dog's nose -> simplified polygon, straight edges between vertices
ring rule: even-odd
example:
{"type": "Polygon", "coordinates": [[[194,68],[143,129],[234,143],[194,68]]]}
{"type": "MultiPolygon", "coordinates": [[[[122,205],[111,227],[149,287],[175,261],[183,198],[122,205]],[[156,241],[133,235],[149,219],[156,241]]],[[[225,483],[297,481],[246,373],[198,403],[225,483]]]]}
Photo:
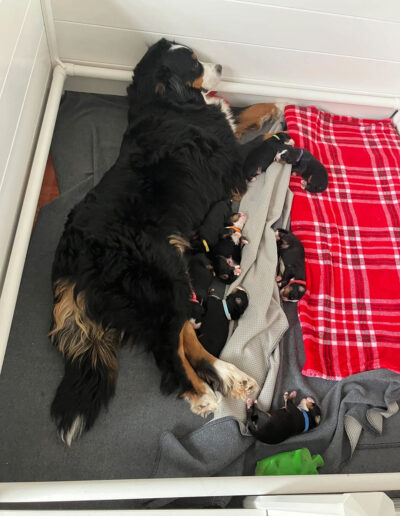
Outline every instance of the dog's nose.
{"type": "Polygon", "coordinates": [[[222,72],[222,65],[218,64],[216,64],[215,67],[216,72],[219,74],[223,73],[222,72]]]}

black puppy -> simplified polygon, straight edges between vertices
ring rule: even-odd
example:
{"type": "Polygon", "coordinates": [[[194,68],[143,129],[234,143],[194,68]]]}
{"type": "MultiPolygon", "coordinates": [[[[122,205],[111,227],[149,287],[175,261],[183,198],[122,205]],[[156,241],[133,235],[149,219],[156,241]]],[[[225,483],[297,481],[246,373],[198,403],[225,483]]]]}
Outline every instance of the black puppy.
{"type": "Polygon", "coordinates": [[[238,320],[248,306],[248,296],[245,290],[240,287],[236,287],[224,300],[219,298],[213,294],[209,295],[206,304],[206,312],[202,319],[201,329],[198,333],[198,338],[207,351],[218,358],[226,342],[229,329],[229,320],[238,320]]]}
{"type": "Polygon", "coordinates": [[[188,262],[188,270],[192,291],[192,296],[190,300],[190,320],[196,330],[201,326],[201,320],[204,314],[203,301],[207,298],[211,284],[215,275],[211,262],[204,253],[198,253],[189,257],[188,262]]]}
{"type": "Polygon", "coordinates": [[[282,300],[287,301],[296,302],[302,298],[306,291],[305,258],[304,248],[300,240],[292,233],[283,229],[277,229],[275,233],[277,245],[278,257],[278,273],[276,279],[282,300]]]}
{"type": "Polygon", "coordinates": [[[240,213],[238,219],[230,226],[225,227],[221,236],[217,243],[212,249],[212,260],[216,276],[223,282],[226,284],[232,283],[241,272],[240,265],[242,248],[248,241],[242,237],[242,230],[247,218],[246,214],[240,213]]]}
{"type": "Polygon", "coordinates": [[[279,151],[276,160],[285,162],[292,165],[292,172],[301,174],[302,180],[302,188],[312,193],[316,193],[323,192],[328,187],[328,174],[326,169],[323,164],[316,159],[308,150],[295,147],[288,145],[284,145],[283,149],[279,151]]]}
{"type": "Polygon", "coordinates": [[[284,397],[284,406],[280,409],[267,412],[261,411],[257,406],[257,401],[250,399],[247,400],[247,426],[252,435],[262,442],[269,444],[277,444],[297,434],[311,430],[320,424],[321,416],[321,411],[315,401],[311,397],[303,398],[298,406],[295,405],[296,391],[292,391],[291,393],[285,392],[284,397]]]}
{"type": "Polygon", "coordinates": [[[248,181],[254,181],[257,175],[266,170],[272,162],[273,163],[278,153],[287,146],[293,145],[294,142],[287,133],[282,132],[273,135],[262,142],[262,137],[255,139],[254,148],[249,152],[243,166],[245,176],[248,181]]]}
{"type": "Polygon", "coordinates": [[[232,214],[230,202],[225,201],[221,201],[214,204],[209,211],[200,227],[199,227],[191,241],[191,247],[193,252],[209,252],[212,247],[216,245],[223,229],[224,225],[233,223],[239,218],[239,214],[232,214]]]}

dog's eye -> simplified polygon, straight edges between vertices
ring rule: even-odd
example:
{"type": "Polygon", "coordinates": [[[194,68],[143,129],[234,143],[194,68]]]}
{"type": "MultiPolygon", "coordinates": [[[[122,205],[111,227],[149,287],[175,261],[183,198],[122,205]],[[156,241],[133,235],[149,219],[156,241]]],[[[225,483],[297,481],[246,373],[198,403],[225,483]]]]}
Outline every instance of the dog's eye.
{"type": "Polygon", "coordinates": [[[222,274],[221,276],[220,274],[220,279],[225,280],[229,279],[229,275],[227,274],[222,274]]]}

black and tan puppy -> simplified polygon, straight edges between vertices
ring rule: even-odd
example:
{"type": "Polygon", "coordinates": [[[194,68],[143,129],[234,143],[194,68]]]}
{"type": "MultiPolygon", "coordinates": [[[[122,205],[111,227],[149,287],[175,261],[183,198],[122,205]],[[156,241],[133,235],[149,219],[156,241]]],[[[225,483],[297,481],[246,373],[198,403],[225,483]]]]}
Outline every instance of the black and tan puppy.
{"type": "Polygon", "coordinates": [[[275,233],[277,245],[278,257],[278,273],[276,279],[282,300],[286,301],[297,302],[302,298],[306,291],[305,256],[304,248],[300,240],[292,233],[283,229],[277,229],[275,233]]]}
{"type": "Polygon", "coordinates": [[[215,246],[220,238],[225,226],[235,223],[240,217],[239,213],[232,214],[231,203],[226,201],[221,201],[214,204],[207,214],[202,224],[198,229],[190,241],[192,250],[192,252],[204,252],[209,253],[211,248],[215,246]]]}
{"type": "Polygon", "coordinates": [[[278,153],[288,146],[293,145],[294,142],[287,133],[283,132],[275,134],[263,141],[263,136],[254,140],[254,147],[248,154],[244,162],[244,171],[247,181],[254,181],[257,175],[266,170],[274,161],[278,153]]]}
{"type": "Polygon", "coordinates": [[[231,284],[241,273],[240,265],[242,249],[245,244],[247,244],[247,240],[242,235],[242,230],[247,218],[246,214],[239,212],[239,218],[231,225],[225,227],[217,243],[211,250],[212,260],[216,276],[225,284],[231,284]]]}
{"type": "Polygon", "coordinates": [[[313,398],[309,397],[303,398],[297,406],[295,405],[296,391],[292,391],[291,393],[285,392],[284,396],[284,406],[277,410],[272,410],[265,412],[259,409],[255,400],[251,399],[247,399],[247,426],[252,435],[258,440],[268,444],[277,444],[295,435],[311,430],[320,424],[321,416],[321,411],[313,398]]]}
{"type": "Polygon", "coordinates": [[[205,314],[202,319],[201,328],[198,333],[199,340],[208,352],[217,357],[219,356],[226,342],[228,334],[230,320],[238,320],[248,306],[248,296],[245,290],[241,287],[237,287],[228,295],[226,299],[221,299],[213,294],[209,295],[207,301],[205,314]]]}
{"type": "Polygon", "coordinates": [[[280,150],[276,159],[277,161],[281,161],[292,165],[292,172],[301,174],[302,180],[302,188],[312,193],[316,193],[323,192],[328,187],[328,174],[326,169],[323,164],[316,159],[308,150],[295,147],[288,145],[284,145],[283,149],[280,150]]]}
{"type": "Polygon", "coordinates": [[[198,253],[194,255],[190,255],[188,262],[188,269],[192,290],[192,296],[190,300],[190,320],[196,330],[201,327],[201,320],[204,314],[203,302],[205,301],[208,295],[211,284],[215,275],[211,262],[204,253],[198,253]]]}

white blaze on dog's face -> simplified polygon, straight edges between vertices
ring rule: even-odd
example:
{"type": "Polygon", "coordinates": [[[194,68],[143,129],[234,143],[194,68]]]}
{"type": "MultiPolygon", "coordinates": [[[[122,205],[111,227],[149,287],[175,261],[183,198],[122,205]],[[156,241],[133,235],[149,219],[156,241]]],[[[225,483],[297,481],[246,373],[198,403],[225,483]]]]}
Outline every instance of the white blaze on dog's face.
{"type": "Polygon", "coordinates": [[[215,89],[220,81],[222,71],[222,67],[220,64],[206,63],[199,61],[202,65],[204,70],[203,75],[202,85],[202,89],[207,91],[211,91],[215,89]]]}

